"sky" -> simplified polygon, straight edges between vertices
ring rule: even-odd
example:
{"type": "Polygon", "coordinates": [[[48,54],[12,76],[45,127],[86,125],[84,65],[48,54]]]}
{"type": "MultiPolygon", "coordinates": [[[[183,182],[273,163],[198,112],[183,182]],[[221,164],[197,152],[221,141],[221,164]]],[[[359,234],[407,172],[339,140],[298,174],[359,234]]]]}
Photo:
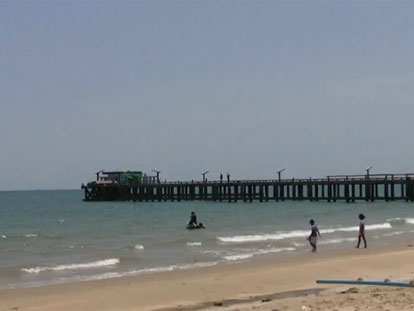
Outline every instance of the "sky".
{"type": "Polygon", "coordinates": [[[369,165],[373,166],[371,173],[414,173],[414,39],[414,2],[402,1],[115,1],[0,1],[0,190],[57,189],[79,189],[81,183],[93,180],[98,170],[140,170],[150,174],[152,169],[161,170],[161,180],[199,180],[202,172],[209,170],[208,179],[213,180],[229,171],[232,179],[275,178],[279,169],[285,168],[282,177],[320,177],[336,174],[362,174],[369,165]]]}

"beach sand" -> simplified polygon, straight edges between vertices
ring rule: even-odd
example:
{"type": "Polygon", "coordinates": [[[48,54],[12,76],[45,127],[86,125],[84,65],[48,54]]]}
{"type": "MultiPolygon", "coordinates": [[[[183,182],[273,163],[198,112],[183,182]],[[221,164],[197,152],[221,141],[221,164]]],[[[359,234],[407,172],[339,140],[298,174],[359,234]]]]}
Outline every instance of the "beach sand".
{"type": "Polygon", "coordinates": [[[250,262],[182,271],[176,271],[131,277],[38,287],[13,289],[0,291],[0,310],[141,310],[187,310],[230,311],[264,310],[268,311],[285,310],[335,310],[339,311],[358,310],[414,310],[414,288],[404,288],[322,285],[315,284],[316,279],[330,279],[328,278],[379,280],[389,279],[393,281],[414,279],[414,247],[403,246],[374,249],[366,249],[312,253],[305,256],[290,256],[279,259],[260,259],[250,262]]]}

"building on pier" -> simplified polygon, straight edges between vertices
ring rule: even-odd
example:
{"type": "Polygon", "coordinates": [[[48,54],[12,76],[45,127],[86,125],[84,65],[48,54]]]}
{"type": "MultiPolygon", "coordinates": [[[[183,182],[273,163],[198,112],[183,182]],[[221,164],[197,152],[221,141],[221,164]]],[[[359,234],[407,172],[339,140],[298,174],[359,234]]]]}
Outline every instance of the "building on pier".
{"type": "Polygon", "coordinates": [[[89,182],[88,186],[100,185],[127,186],[137,186],[143,184],[154,184],[159,182],[157,176],[152,176],[145,174],[140,171],[105,171],[103,170],[96,173],[96,181],[89,182]]]}

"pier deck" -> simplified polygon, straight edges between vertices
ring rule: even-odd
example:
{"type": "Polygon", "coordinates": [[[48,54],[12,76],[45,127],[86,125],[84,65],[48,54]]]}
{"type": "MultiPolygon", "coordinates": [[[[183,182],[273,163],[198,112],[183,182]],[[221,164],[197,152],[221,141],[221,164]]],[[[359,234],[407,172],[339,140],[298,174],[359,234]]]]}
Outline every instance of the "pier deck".
{"type": "Polygon", "coordinates": [[[116,184],[101,184],[92,182],[82,186],[85,201],[138,201],[142,202],[155,201],[224,201],[233,202],[242,201],[249,202],[258,201],[262,202],[271,201],[299,200],[335,202],[339,201],[354,202],[358,200],[371,201],[381,200],[388,201],[402,200],[409,201],[414,201],[414,174],[381,174],[361,175],[339,175],[316,179],[300,179],[252,180],[213,181],[203,182],[170,182],[146,184],[140,184],[131,186],[116,184]]]}

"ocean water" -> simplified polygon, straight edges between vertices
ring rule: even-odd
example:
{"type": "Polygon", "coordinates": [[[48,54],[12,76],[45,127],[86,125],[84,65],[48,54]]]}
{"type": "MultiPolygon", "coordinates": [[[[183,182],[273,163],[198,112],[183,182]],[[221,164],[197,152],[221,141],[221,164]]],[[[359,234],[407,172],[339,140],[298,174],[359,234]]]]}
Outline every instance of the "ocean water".
{"type": "Polygon", "coordinates": [[[79,191],[17,191],[13,192],[0,192],[0,288],[9,288],[118,277],[225,264],[230,264],[266,256],[308,255],[310,248],[306,240],[309,230],[309,218],[315,219],[322,235],[318,243],[320,251],[336,248],[351,248],[355,245],[358,232],[358,213],[365,213],[368,244],[372,247],[412,241],[414,237],[414,204],[404,202],[360,202],[356,203],[298,202],[237,203],[197,202],[82,202],[83,193],[79,191]],[[191,211],[195,211],[199,220],[206,226],[206,230],[186,230],[185,226],[191,211]]]}

